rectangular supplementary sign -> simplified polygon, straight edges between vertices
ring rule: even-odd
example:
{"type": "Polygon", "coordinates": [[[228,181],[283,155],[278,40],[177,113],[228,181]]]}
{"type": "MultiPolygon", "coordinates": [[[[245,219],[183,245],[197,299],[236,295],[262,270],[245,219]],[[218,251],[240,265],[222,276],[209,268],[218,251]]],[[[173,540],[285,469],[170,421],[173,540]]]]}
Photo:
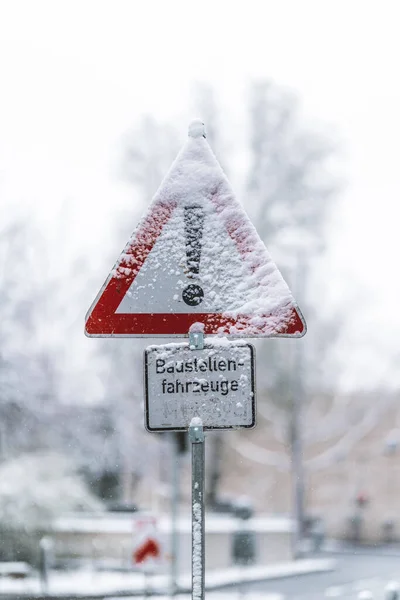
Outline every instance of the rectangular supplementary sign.
{"type": "Polygon", "coordinates": [[[161,346],[152,346],[145,350],[145,393],[146,397],[145,424],[148,431],[188,430],[192,418],[200,416],[204,429],[226,429],[249,428],[255,426],[255,377],[254,366],[255,350],[251,344],[240,342],[215,342],[205,343],[203,350],[191,350],[188,344],[169,344],[161,346]]]}

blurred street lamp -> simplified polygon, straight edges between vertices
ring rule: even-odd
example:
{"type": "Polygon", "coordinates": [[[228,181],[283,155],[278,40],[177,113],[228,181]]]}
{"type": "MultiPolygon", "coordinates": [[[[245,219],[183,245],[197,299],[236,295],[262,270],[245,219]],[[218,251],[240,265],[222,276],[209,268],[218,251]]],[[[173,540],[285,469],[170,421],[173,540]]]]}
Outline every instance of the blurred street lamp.
{"type": "Polygon", "coordinates": [[[400,444],[400,429],[393,429],[387,434],[384,444],[384,453],[389,456],[396,454],[400,444]]]}
{"type": "Polygon", "coordinates": [[[52,565],[53,559],[53,555],[54,545],[52,539],[48,537],[43,537],[40,541],[40,563],[39,567],[41,587],[43,595],[47,595],[49,592],[49,573],[52,565]]]}
{"type": "Polygon", "coordinates": [[[391,458],[396,456],[399,448],[400,440],[400,429],[392,429],[387,435],[384,441],[384,446],[383,451],[390,461],[386,468],[387,477],[386,484],[386,492],[389,514],[382,524],[383,530],[383,539],[385,543],[393,542],[395,530],[395,520],[393,517],[393,500],[395,496],[395,491],[396,479],[392,471],[392,467],[396,464],[392,462],[391,458]]]}

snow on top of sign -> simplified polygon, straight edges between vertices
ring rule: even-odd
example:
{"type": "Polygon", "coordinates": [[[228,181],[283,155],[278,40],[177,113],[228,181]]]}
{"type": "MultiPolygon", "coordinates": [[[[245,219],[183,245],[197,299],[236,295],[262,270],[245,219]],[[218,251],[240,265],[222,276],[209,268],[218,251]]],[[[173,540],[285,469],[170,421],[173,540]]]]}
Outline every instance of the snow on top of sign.
{"type": "Polygon", "coordinates": [[[204,333],[204,323],[199,322],[195,322],[190,326],[189,331],[191,333],[204,333]]]}
{"type": "Polygon", "coordinates": [[[115,277],[128,278],[135,272],[131,285],[116,313],[197,313],[221,314],[239,323],[229,325],[229,334],[239,333],[243,326],[239,316],[246,315],[246,332],[263,330],[264,335],[279,334],[293,317],[294,299],[264,245],[234,194],[227,179],[204,136],[204,125],[199,119],[189,126],[189,137],[160,186],[147,213],[140,223],[113,273],[115,277]],[[199,271],[194,275],[188,261],[185,233],[185,210],[201,210],[203,217],[199,271]],[[183,289],[190,283],[199,283],[204,291],[204,298],[198,306],[188,308],[182,298],[183,289]],[[152,247],[144,263],[138,267],[139,256],[131,250],[139,238],[143,248],[152,247]]]}
{"type": "MultiPolygon", "coordinates": [[[[228,349],[231,353],[240,355],[248,350],[249,344],[246,342],[235,341],[234,343],[227,338],[228,337],[211,337],[205,338],[202,353],[208,357],[216,356],[221,349],[228,349]]],[[[174,355],[175,355],[178,350],[186,350],[196,356],[196,352],[190,348],[190,344],[184,342],[178,343],[172,342],[161,345],[151,345],[147,347],[147,351],[155,351],[159,357],[167,360],[174,355]]]]}

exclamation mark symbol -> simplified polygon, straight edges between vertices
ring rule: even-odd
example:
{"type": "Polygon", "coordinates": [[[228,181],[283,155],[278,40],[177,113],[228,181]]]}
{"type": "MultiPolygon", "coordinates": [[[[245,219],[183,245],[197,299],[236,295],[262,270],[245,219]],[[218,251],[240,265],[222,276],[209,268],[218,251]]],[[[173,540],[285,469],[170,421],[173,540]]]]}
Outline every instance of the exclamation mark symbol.
{"type": "MultiPolygon", "coordinates": [[[[188,278],[194,279],[198,277],[200,268],[201,248],[201,244],[204,220],[204,212],[202,207],[196,206],[184,207],[184,224],[186,248],[187,265],[188,271],[188,278]]],[[[182,293],[182,298],[185,303],[190,306],[197,306],[202,302],[204,295],[203,289],[197,284],[191,283],[185,287],[182,293]]]]}

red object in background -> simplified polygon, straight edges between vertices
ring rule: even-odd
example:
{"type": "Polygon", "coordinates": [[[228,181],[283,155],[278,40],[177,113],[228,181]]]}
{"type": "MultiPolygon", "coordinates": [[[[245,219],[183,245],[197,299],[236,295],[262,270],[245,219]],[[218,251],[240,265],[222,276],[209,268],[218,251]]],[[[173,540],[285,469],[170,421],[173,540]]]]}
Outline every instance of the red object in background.
{"type": "Polygon", "coordinates": [[[359,493],[356,498],[357,505],[360,507],[364,507],[367,504],[369,500],[367,494],[363,493],[359,493]]]}
{"type": "Polygon", "coordinates": [[[145,543],[134,551],[133,556],[133,562],[136,564],[141,564],[149,558],[160,558],[161,554],[160,548],[157,542],[153,538],[148,538],[145,543]]]}

